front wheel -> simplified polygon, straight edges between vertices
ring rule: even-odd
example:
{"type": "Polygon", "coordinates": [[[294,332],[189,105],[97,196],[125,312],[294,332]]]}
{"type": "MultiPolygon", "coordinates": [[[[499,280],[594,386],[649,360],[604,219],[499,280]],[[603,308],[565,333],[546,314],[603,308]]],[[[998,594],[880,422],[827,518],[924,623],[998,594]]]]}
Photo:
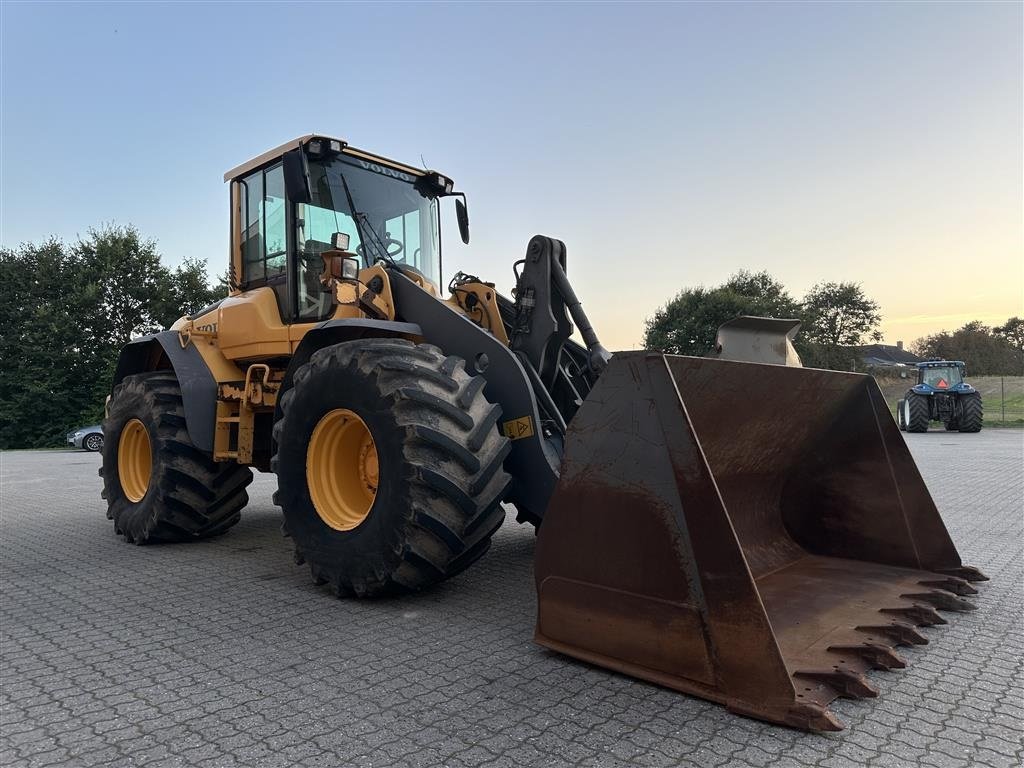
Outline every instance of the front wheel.
{"type": "Polygon", "coordinates": [[[283,511],[285,532],[294,540],[297,561],[308,563],[315,583],[328,583],[338,595],[375,596],[424,588],[461,572],[486,552],[493,534],[505,519],[501,502],[511,479],[502,466],[512,444],[496,428],[501,409],[483,396],[484,378],[467,374],[462,359],[445,356],[438,348],[397,339],[374,339],[342,343],[321,349],[295,374],[293,387],[281,397],[281,417],[273,429],[277,451],[271,466],[278,476],[278,491],[274,498],[283,511]]]}
{"type": "Polygon", "coordinates": [[[906,431],[905,407],[906,399],[901,399],[897,401],[896,412],[896,419],[898,426],[901,431],[906,431]]]}
{"type": "Polygon", "coordinates": [[[103,446],[103,435],[100,433],[91,433],[84,438],[83,443],[83,447],[86,451],[95,452],[102,450],[103,446]]]}

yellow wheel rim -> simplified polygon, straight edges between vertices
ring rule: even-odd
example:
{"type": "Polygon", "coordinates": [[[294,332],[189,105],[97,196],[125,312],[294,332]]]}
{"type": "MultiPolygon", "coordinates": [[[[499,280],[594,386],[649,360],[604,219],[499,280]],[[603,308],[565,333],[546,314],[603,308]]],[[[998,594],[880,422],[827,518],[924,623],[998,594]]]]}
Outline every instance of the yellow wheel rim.
{"type": "Polygon", "coordinates": [[[364,421],[353,411],[346,409],[335,409],[324,415],[314,429],[307,448],[306,477],[311,499],[318,515],[331,528],[341,531],[348,531],[357,527],[368,517],[376,495],[379,476],[378,456],[373,438],[364,421]]]}
{"type": "Polygon", "coordinates": [[[152,450],[150,438],[147,429],[139,419],[131,419],[122,430],[118,445],[118,473],[122,489],[126,497],[133,502],[141,501],[148,490],[152,468],[152,450]]]}

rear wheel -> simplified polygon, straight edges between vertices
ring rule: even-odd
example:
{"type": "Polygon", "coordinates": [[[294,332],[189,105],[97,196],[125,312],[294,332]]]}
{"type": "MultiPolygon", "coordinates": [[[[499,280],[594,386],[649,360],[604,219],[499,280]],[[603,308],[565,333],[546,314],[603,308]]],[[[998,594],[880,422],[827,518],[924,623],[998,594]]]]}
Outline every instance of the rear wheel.
{"type": "Polygon", "coordinates": [[[928,397],[912,392],[908,392],[906,399],[906,429],[908,432],[919,433],[927,431],[930,418],[928,397]]]}
{"type": "Polygon", "coordinates": [[[217,462],[194,446],[188,435],[179,383],[173,372],[160,371],[126,377],[113,391],[104,423],[103,464],[100,471],[104,486],[102,495],[108,502],[107,517],[114,521],[115,530],[129,542],[138,544],[195,540],[221,534],[239,521],[241,510],[249,500],[245,489],[252,480],[251,470],[232,462],[217,462]]]}
{"type": "Polygon", "coordinates": [[[944,423],[945,431],[959,431],[959,425],[958,420],[954,418],[944,423]]]}
{"type": "Polygon", "coordinates": [[[983,405],[979,392],[960,396],[961,414],[958,427],[960,432],[971,433],[980,432],[983,422],[983,405]]]}
{"type": "Polygon", "coordinates": [[[277,452],[272,464],[280,485],[274,501],[283,508],[285,532],[294,539],[297,561],[308,563],[315,582],[329,584],[338,595],[372,596],[424,588],[462,571],[487,551],[493,534],[505,519],[501,502],[510,480],[502,465],[512,445],[496,428],[501,409],[483,397],[484,378],[466,373],[462,359],[445,356],[438,348],[397,339],[377,339],[342,343],[321,349],[295,375],[294,386],[281,397],[282,415],[274,429],[277,452]]]}

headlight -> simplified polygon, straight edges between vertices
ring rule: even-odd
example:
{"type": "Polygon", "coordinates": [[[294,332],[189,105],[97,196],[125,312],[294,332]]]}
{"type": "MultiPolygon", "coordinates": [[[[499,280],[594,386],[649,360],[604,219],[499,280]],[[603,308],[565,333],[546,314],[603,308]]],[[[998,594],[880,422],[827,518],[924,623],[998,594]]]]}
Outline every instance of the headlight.
{"type": "Polygon", "coordinates": [[[341,277],[345,280],[357,280],[360,266],[359,259],[346,257],[342,259],[341,268],[341,277]]]}
{"type": "Polygon", "coordinates": [[[74,437],[81,437],[83,434],[83,432],[81,431],[77,431],[74,433],[74,437]]]}

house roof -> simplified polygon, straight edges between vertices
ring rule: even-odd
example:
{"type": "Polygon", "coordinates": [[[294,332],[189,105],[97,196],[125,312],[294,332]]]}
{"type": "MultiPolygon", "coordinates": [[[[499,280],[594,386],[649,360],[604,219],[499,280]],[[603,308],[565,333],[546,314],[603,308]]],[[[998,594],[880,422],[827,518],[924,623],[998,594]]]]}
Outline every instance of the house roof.
{"type": "Polygon", "coordinates": [[[866,363],[878,365],[914,365],[922,359],[906,350],[894,345],[873,344],[858,348],[858,352],[866,363]]]}

